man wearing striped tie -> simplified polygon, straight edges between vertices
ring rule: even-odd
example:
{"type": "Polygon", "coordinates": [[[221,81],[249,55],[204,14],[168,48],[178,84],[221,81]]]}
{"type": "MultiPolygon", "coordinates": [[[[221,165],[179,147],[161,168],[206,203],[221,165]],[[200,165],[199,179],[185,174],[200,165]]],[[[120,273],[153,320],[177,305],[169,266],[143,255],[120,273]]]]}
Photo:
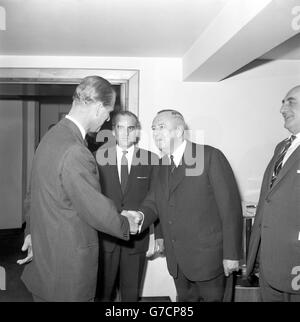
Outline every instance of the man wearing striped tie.
{"type": "Polygon", "coordinates": [[[278,144],[275,150],[274,155],[265,172],[263,181],[249,248],[249,254],[247,264],[247,274],[248,276],[254,272],[254,268],[259,265],[259,272],[261,296],[263,301],[281,302],[300,301],[300,85],[291,89],[283,99],[280,111],[284,119],[284,127],[290,132],[290,136],[278,144]]]}

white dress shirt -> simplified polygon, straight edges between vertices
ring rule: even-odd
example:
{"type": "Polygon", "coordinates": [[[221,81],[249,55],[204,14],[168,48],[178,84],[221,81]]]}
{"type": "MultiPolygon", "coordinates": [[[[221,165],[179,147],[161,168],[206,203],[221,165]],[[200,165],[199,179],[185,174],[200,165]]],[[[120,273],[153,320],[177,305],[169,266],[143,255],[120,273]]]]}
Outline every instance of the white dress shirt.
{"type": "Polygon", "coordinates": [[[282,165],[282,167],[291,155],[298,147],[300,144],[300,132],[294,135],[296,136],[296,137],[287,151],[285,155],[283,160],[282,165]]]}
{"type": "Polygon", "coordinates": [[[130,172],[132,161],[134,150],[135,146],[133,145],[130,147],[126,149],[122,149],[121,147],[117,145],[116,147],[117,157],[117,164],[119,179],[121,183],[121,160],[123,155],[123,151],[127,151],[126,157],[128,162],[128,174],[130,174],[130,172]]]}
{"type": "Polygon", "coordinates": [[[85,140],[86,132],[82,125],[79,122],[69,115],[66,115],[65,118],[66,118],[73,122],[79,129],[82,135],[83,139],[84,140],[85,140]]]}
{"type": "MultiPolygon", "coordinates": [[[[187,143],[185,139],[178,148],[172,153],[175,166],[178,167],[183,157],[183,156],[186,146],[187,143]]],[[[168,155],[170,161],[171,163],[170,155],[168,155]]]]}

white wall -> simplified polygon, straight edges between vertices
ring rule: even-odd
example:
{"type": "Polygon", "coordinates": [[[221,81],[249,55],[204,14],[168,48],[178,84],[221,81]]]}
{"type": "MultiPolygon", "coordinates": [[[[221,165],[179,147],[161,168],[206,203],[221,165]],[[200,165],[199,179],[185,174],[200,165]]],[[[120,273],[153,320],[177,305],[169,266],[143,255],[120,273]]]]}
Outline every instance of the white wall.
{"type": "MultiPolygon", "coordinates": [[[[300,61],[283,61],[271,62],[218,83],[192,83],[182,81],[182,72],[181,59],[173,58],[155,58],[63,57],[1,56],[0,61],[0,67],[21,67],[78,68],[135,69],[140,70],[139,113],[143,129],[150,131],[151,122],[157,111],[164,108],[175,108],[183,113],[191,130],[204,130],[205,143],[213,145],[221,149],[230,161],[238,181],[243,199],[257,201],[263,172],[277,142],[286,136],[287,132],[283,128],[283,123],[279,111],[282,98],[290,87],[300,83],[300,61]]],[[[140,145],[146,146],[148,139],[143,135],[140,145]]],[[[151,140],[151,149],[156,150],[151,140]]]]}
{"type": "MultiPolygon", "coordinates": [[[[263,173],[277,143],[288,135],[284,127],[279,111],[282,98],[291,87],[300,84],[300,61],[291,61],[271,62],[218,83],[189,83],[182,82],[182,68],[180,59],[172,58],[107,58],[85,57],[7,57],[1,56],[0,61],[0,67],[57,68],[77,68],[136,69],[140,70],[139,113],[143,130],[150,130],[152,120],[158,110],[168,108],[175,108],[183,113],[189,126],[193,131],[204,130],[205,143],[213,145],[221,149],[230,161],[237,179],[243,199],[249,201],[257,201],[263,173]]],[[[140,146],[147,146],[147,138],[144,134],[141,141],[140,146]]],[[[154,146],[151,140],[151,149],[155,150],[154,146]]]]}

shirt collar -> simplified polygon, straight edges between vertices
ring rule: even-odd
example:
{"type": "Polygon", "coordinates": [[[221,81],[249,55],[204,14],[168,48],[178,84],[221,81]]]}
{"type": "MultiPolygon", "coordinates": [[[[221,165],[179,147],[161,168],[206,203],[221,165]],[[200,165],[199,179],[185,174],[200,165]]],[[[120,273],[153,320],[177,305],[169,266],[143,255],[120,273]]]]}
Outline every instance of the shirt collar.
{"type": "Polygon", "coordinates": [[[83,138],[83,140],[85,140],[86,132],[82,125],[76,120],[71,116],[69,114],[64,117],[66,118],[73,122],[79,129],[83,138]]]}
{"type": "MultiPolygon", "coordinates": [[[[295,136],[295,138],[292,142],[292,146],[293,145],[297,144],[298,145],[300,141],[300,132],[296,134],[291,134],[295,136]]],[[[288,139],[289,139],[292,137],[290,136],[288,139]]]]}
{"type": "MultiPolygon", "coordinates": [[[[176,166],[177,167],[178,167],[180,163],[184,153],[186,146],[187,143],[185,139],[178,148],[177,146],[177,148],[172,154],[174,158],[175,159],[173,159],[176,166]]],[[[168,156],[170,160],[170,155],[168,155],[168,156]]]]}
{"type": "Polygon", "coordinates": [[[133,145],[130,147],[126,149],[121,148],[118,144],[116,145],[117,155],[122,157],[123,151],[127,151],[127,159],[130,159],[131,160],[133,155],[135,146],[133,145]]]}

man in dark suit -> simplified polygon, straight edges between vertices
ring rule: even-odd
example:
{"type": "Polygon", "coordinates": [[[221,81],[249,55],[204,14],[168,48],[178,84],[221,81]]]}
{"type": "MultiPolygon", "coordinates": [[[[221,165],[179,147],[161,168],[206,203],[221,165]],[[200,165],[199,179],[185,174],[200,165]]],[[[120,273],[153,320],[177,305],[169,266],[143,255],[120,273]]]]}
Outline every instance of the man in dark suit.
{"type": "Polygon", "coordinates": [[[152,124],[153,135],[156,145],[165,155],[162,159],[163,165],[159,167],[156,182],[143,203],[140,209],[144,216],[142,230],[150,224],[158,215],[163,233],[168,269],[174,279],[179,301],[223,301],[225,281],[224,272],[226,276],[239,269],[239,260],[241,256],[242,234],[242,215],[240,198],[236,182],[231,167],[222,152],[210,146],[196,144],[184,139],[185,123],[183,116],[175,110],[163,110],[158,113],[152,124]]]}
{"type": "MultiPolygon", "coordinates": [[[[151,182],[153,167],[158,164],[158,157],[149,151],[139,148],[135,144],[137,143],[140,126],[137,116],[129,111],[121,111],[114,116],[112,122],[113,130],[113,134],[116,140],[116,145],[109,147],[103,147],[98,150],[96,154],[96,159],[99,166],[100,181],[103,194],[114,201],[119,212],[125,209],[131,209],[135,210],[139,209],[141,203],[147,195],[151,182]]],[[[146,258],[146,253],[149,246],[149,228],[142,233],[131,237],[129,241],[124,241],[103,233],[99,232],[99,250],[102,256],[99,256],[99,272],[96,298],[102,301],[112,301],[115,295],[114,292],[118,287],[121,296],[121,300],[126,302],[139,300],[140,290],[146,258]]],[[[156,243],[162,244],[162,237],[159,230],[155,228],[156,243]]]]}
{"type": "Polygon", "coordinates": [[[91,152],[87,149],[84,139],[87,131],[98,131],[113,109],[115,98],[115,93],[110,83],[101,77],[91,76],[83,79],[74,92],[72,107],[68,115],[55,126],[48,131],[41,141],[34,157],[31,180],[30,208],[29,212],[30,218],[27,222],[27,230],[23,250],[28,250],[28,256],[23,260],[18,261],[19,264],[28,263],[23,271],[22,279],[37,301],[90,301],[94,299],[98,265],[98,240],[97,229],[125,240],[129,240],[129,230],[134,233],[138,230],[133,217],[128,220],[118,213],[112,201],[101,194],[97,165],[91,152]]]}
{"type": "Polygon", "coordinates": [[[283,115],[285,128],[291,133],[290,137],[279,143],[275,149],[274,155],[269,164],[265,172],[262,184],[260,196],[250,241],[247,265],[247,274],[248,276],[256,272],[259,265],[259,276],[261,296],[263,301],[300,301],[300,146],[300,86],[296,86],[289,91],[282,102],[282,106],[280,111],[283,115]]]}

